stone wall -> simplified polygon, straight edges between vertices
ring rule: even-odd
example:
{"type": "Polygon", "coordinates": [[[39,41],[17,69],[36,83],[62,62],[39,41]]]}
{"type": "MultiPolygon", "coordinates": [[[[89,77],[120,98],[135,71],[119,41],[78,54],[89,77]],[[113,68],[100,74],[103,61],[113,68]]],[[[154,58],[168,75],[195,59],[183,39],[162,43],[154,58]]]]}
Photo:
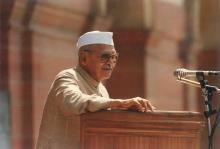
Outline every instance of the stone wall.
{"type": "MultiPolygon", "coordinates": [[[[111,96],[115,98],[129,98],[135,96],[141,96],[149,99],[155,104],[158,109],[165,110],[186,110],[203,112],[203,102],[200,94],[200,90],[177,82],[172,72],[177,68],[182,67],[194,69],[202,69],[219,70],[219,62],[219,9],[218,0],[213,0],[211,4],[204,0],[194,0],[190,1],[186,0],[139,0],[134,2],[133,0],[122,1],[118,0],[44,0],[2,0],[0,7],[1,16],[0,57],[0,93],[7,93],[7,98],[5,103],[9,104],[9,108],[3,111],[10,111],[5,120],[9,123],[9,127],[0,132],[2,134],[7,134],[5,138],[10,142],[6,149],[10,146],[14,149],[31,149],[35,145],[37,137],[44,105],[47,95],[48,90],[56,74],[63,69],[76,66],[78,61],[75,43],[78,37],[86,31],[95,30],[109,30],[114,32],[114,37],[116,48],[120,54],[118,64],[113,74],[112,78],[105,82],[111,96]]],[[[211,83],[219,84],[219,79],[210,78],[211,83]]],[[[216,147],[220,145],[216,141],[219,137],[219,130],[218,128],[215,140],[216,147]]],[[[215,99],[214,103],[216,107],[220,104],[215,99]]],[[[6,99],[0,94],[1,101],[6,99]]],[[[6,122],[0,121],[1,125],[6,122]]]]}

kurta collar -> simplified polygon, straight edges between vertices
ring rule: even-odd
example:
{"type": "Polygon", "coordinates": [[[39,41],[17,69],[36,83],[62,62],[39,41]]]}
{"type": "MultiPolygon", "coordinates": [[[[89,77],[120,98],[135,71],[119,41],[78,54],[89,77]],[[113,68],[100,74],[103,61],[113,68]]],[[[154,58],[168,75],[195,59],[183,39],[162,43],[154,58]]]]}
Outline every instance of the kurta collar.
{"type": "Polygon", "coordinates": [[[81,75],[82,75],[87,82],[92,85],[96,88],[97,88],[100,83],[100,82],[97,81],[90,76],[82,67],[78,66],[74,69],[81,75]]]}

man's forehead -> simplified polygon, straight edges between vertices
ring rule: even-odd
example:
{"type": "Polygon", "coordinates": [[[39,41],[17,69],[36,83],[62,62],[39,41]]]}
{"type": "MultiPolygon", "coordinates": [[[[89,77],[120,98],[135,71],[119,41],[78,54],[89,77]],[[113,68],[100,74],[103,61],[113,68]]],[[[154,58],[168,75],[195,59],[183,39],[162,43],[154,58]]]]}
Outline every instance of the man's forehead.
{"type": "Polygon", "coordinates": [[[102,52],[100,51],[116,51],[114,46],[102,44],[90,44],[92,45],[87,45],[87,48],[86,49],[98,51],[102,52]]]}

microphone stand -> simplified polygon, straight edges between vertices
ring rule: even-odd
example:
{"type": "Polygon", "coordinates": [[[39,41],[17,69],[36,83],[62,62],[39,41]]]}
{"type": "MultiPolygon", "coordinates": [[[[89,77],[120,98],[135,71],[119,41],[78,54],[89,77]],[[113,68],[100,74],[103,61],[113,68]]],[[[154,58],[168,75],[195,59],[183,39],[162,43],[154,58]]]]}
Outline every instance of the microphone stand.
{"type": "Polygon", "coordinates": [[[213,147],[213,137],[215,130],[217,126],[220,121],[220,108],[213,110],[212,105],[212,99],[213,93],[214,91],[220,93],[220,89],[217,88],[219,87],[208,85],[208,82],[205,78],[203,73],[198,72],[197,74],[196,72],[196,77],[199,82],[194,81],[187,79],[179,77],[178,80],[179,81],[183,83],[190,84],[197,87],[200,87],[202,91],[202,95],[204,99],[205,107],[206,110],[205,110],[204,114],[207,120],[208,128],[208,149],[212,149],[213,147]],[[212,126],[210,117],[215,114],[216,114],[216,117],[213,126],[212,126]]]}

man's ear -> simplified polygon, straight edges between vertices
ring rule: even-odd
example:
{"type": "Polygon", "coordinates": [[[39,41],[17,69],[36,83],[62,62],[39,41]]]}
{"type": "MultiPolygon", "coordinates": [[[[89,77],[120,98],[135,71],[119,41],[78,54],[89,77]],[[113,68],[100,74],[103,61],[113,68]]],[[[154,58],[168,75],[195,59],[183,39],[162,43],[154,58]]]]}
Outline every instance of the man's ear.
{"type": "Polygon", "coordinates": [[[79,60],[80,64],[84,65],[84,67],[87,63],[87,53],[83,51],[80,51],[79,54],[79,60]]]}

